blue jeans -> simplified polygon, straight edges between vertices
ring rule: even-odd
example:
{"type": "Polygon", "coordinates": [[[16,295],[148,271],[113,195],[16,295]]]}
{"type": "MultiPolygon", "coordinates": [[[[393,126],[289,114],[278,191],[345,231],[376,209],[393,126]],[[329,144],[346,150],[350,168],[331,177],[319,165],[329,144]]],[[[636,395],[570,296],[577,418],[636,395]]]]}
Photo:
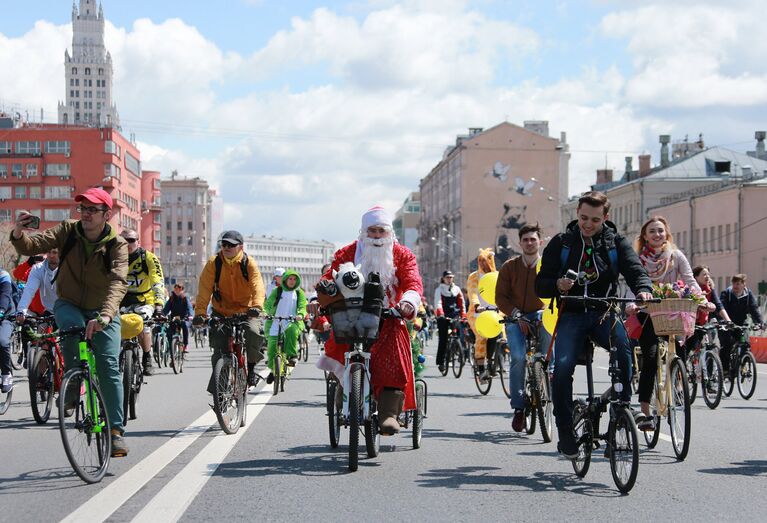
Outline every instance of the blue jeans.
{"type": "Polygon", "coordinates": [[[12,369],[10,342],[10,339],[14,329],[15,325],[12,319],[4,318],[0,320],[0,374],[12,374],[13,367],[12,369]]]}
{"type": "MultiPolygon", "coordinates": [[[[121,323],[119,313],[103,330],[96,333],[92,339],[100,389],[103,395],[106,406],[111,428],[123,432],[123,389],[119,364],[121,345],[121,323]]],[[[75,327],[85,327],[88,321],[98,315],[99,310],[86,310],[60,299],[55,302],[54,311],[55,319],[58,326],[61,330],[75,327]]],[[[75,367],[79,361],[79,340],[75,337],[69,336],[64,339],[62,343],[66,371],[75,367]]]]}
{"type": "MultiPolygon", "coordinates": [[[[526,365],[526,350],[525,337],[517,323],[506,324],[506,333],[510,354],[510,360],[509,379],[511,396],[510,400],[511,408],[515,410],[524,408],[523,388],[524,384],[526,365]]],[[[541,323],[538,330],[538,349],[539,353],[545,356],[551,341],[551,335],[546,331],[541,323]]],[[[543,310],[522,315],[524,318],[532,321],[535,320],[541,321],[543,310]]]]}
{"type": "MultiPolygon", "coordinates": [[[[554,356],[555,363],[552,396],[556,425],[561,428],[572,427],[573,408],[572,385],[574,370],[589,335],[599,346],[609,348],[610,324],[607,318],[604,322],[600,321],[605,313],[597,311],[588,311],[584,312],[560,312],[554,356]]],[[[630,382],[632,373],[631,350],[625,328],[616,316],[616,326],[612,342],[617,349],[615,354],[621,373],[620,378],[623,388],[619,398],[624,401],[631,401],[631,389],[630,382]]]]}

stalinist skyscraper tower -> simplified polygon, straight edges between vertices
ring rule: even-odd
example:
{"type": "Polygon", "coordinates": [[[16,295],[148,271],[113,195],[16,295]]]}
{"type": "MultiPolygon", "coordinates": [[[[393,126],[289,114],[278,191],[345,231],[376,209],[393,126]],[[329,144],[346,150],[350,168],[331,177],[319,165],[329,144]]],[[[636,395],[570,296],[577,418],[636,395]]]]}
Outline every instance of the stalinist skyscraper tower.
{"type": "Polygon", "coordinates": [[[104,30],[105,22],[102,5],[96,6],[96,0],[79,0],[79,10],[73,2],[72,13],[73,37],[72,42],[72,54],[65,50],[65,82],[66,102],[58,104],[58,118],[60,124],[71,124],[120,128],[119,114],[113,100],[113,80],[112,59],[104,44],[104,30]]]}

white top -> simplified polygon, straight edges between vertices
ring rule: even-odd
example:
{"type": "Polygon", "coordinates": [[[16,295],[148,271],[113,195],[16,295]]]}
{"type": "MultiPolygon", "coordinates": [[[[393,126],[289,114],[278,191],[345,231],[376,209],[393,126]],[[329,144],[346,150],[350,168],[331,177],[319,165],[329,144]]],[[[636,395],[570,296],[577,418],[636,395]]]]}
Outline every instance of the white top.
{"type": "Polygon", "coordinates": [[[34,265],[31,269],[28,278],[18,305],[17,311],[24,314],[28,314],[28,308],[35,295],[38,290],[40,291],[40,297],[45,310],[52,313],[55,303],[58,298],[55,282],[51,282],[59,269],[49,269],[47,260],[34,265]]]}

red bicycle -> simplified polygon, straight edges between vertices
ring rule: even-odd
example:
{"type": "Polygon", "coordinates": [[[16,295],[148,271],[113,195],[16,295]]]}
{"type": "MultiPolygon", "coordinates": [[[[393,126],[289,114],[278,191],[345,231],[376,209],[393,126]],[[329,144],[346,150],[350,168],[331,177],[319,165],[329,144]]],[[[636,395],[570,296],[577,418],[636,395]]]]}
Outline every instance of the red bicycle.
{"type": "Polygon", "coordinates": [[[54,331],[55,327],[52,316],[41,318],[26,318],[24,324],[27,329],[27,335],[30,342],[29,354],[31,363],[28,369],[28,381],[32,411],[35,421],[39,424],[44,424],[48,421],[53,406],[54,396],[60,392],[64,371],[64,358],[54,331]]]}

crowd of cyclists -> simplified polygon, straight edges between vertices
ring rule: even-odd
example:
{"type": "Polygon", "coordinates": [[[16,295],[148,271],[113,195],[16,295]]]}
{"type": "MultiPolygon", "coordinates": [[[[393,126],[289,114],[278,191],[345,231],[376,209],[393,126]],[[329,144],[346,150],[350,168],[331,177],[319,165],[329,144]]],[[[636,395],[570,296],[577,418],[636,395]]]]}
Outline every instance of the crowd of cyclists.
{"type": "MultiPolygon", "coordinates": [[[[80,220],[68,220],[43,232],[33,232],[35,217],[21,212],[9,237],[18,254],[30,257],[9,273],[0,269],[0,364],[2,393],[13,390],[10,338],[15,327],[30,317],[51,315],[60,330],[83,326],[94,345],[100,385],[110,422],[112,457],[128,455],[124,426],[123,389],[120,372],[121,314],[139,314],[146,324],[137,337],[143,354],[142,365],[145,376],[153,375],[153,352],[158,351],[151,323],[179,317],[166,332],[170,339],[180,327],[185,353],[191,336],[187,320],[208,338],[213,370],[231,342],[229,327],[208,328],[209,321],[246,314],[250,319],[244,334],[248,386],[255,386],[260,378],[255,367],[265,359],[270,372],[266,383],[274,382],[273,363],[279,340],[290,367],[296,365],[299,336],[310,329],[325,349],[316,365],[343,383],[344,345],[333,340],[331,312],[354,282],[336,280],[341,263],[357,263],[365,278],[375,273],[383,286],[383,304],[401,315],[381,320],[380,336],[372,347],[371,380],[378,403],[381,434],[398,433],[397,417],[412,404],[413,371],[409,344],[417,336],[406,331],[405,320],[422,333],[422,344],[437,331],[436,365],[444,375],[449,364],[448,341],[451,322],[460,322],[463,354],[472,360],[478,381],[492,379],[497,369],[489,363],[499,349],[507,352],[512,430],[525,431],[527,339],[534,328],[538,354],[547,357],[559,453],[575,460],[579,444],[573,430],[573,373],[586,342],[614,348],[619,372],[619,400],[631,405],[634,345],[642,348],[638,389],[639,410],[633,414],[639,431],[654,431],[656,419],[650,410],[660,341],[650,315],[643,307],[659,284],[679,282],[703,296],[694,322],[745,325],[748,317],[761,328],[764,322],[744,274],[734,275],[730,286],[718,294],[708,267],[691,267],[683,252],[674,244],[671,223],[658,215],[646,220],[633,244],[609,220],[610,203],[604,193],[587,192],[578,200],[577,219],[549,241],[541,253],[543,230],[535,223],[519,228],[520,254],[496,269],[492,249],[480,250],[476,268],[461,289],[448,267],[428,303],[413,254],[394,240],[391,217],[378,206],[363,215],[359,239],[338,251],[311,293],[304,292],[297,271],[279,268],[266,288],[256,260],[245,252],[243,236],[235,230],[222,233],[217,254],[209,259],[199,277],[198,294],[192,301],[179,281],[168,294],[160,259],[142,247],[137,231],[112,227],[113,200],[106,191],[93,187],[75,197],[80,220]],[[563,296],[607,297],[620,294],[636,299],[623,310],[627,326],[606,322],[605,306],[564,303],[563,296]],[[511,319],[499,336],[487,337],[477,328],[476,318],[489,309],[511,319]],[[494,302],[490,303],[478,289],[483,276],[498,271],[494,302]],[[554,333],[544,326],[545,304],[558,313],[554,333]]],[[[728,329],[720,331],[721,359],[726,375],[735,338],[728,329]]],[[[61,339],[66,368],[76,364],[76,340],[61,339]]],[[[697,334],[678,340],[682,357],[702,341],[697,334]]],[[[215,395],[217,386],[212,372],[206,390],[215,395]]]]}

